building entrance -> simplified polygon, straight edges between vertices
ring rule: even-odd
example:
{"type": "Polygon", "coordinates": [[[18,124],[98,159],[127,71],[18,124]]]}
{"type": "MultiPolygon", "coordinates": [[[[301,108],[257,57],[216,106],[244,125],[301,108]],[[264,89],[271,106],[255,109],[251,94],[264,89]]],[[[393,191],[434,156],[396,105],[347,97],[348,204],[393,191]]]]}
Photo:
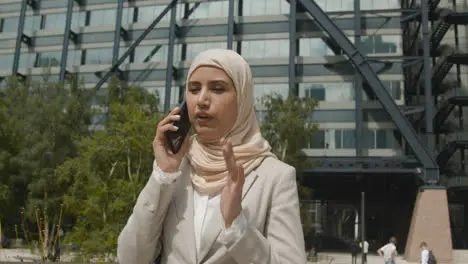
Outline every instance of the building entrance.
{"type": "Polygon", "coordinates": [[[361,193],[365,192],[365,226],[366,240],[370,243],[369,250],[374,252],[388,241],[391,236],[397,237],[398,243],[397,247],[400,253],[404,251],[419,183],[418,179],[412,175],[385,175],[381,174],[375,175],[310,175],[305,177],[304,183],[314,189],[314,202],[315,206],[313,230],[306,235],[307,244],[311,246],[321,246],[320,250],[350,252],[352,242],[360,239],[361,229],[360,219],[361,207],[361,193]]]}

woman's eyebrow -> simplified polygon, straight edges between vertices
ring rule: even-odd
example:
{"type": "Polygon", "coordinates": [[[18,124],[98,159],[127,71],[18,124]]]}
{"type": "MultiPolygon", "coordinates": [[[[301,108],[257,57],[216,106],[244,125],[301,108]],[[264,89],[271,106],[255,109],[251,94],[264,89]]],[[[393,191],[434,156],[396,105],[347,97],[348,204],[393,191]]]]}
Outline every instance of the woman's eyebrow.
{"type": "Polygon", "coordinates": [[[208,81],[211,83],[221,83],[227,85],[229,84],[229,82],[223,79],[216,79],[208,81]]]}

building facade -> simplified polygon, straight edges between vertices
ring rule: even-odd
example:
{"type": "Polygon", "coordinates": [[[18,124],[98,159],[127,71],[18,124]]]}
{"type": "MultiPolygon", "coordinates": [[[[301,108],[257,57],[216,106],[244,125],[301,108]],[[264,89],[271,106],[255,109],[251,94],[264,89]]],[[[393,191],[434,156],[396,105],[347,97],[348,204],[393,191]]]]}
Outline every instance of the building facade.
{"type": "MultiPolygon", "coordinates": [[[[35,81],[41,81],[46,72],[49,80],[62,81],[69,72],[79,76],[88,88],[100,87],[100,95],[106,95],[106,78],[113,73],[133,85],[137,85],[159,95],[164,110],[181,103],[186,73],[191,60],[201,51],[211,48],[233,48],[250,63],[254,75],[256,107],[262,109],[262,96],[274,93],[316,98],[320,104],[310,120],[320,125],[304,152],[319,163],[305,173],[323,206],[314,206],[314,214],[327,214],[327,207],[336,208],[324,201],[341,201],[355,208],[361,192],[368,192],[370,200],[383,193],[396,198],[396,211],[404,204],[409,204],[407,218],[412,216],[416,189],[422,185],[448,187],[452,226],[459,233],[467,234],[468,206],[463,189],[468,183],[465,171],[463,105],[467,102],[468,76],[466,61],[468,30],[466,24],[467,0],[308,0],[227,0],[223,1],[175,0],[4,0],[0,5],[0,88],[10,75],[26,76],[35,81]]],[[[379,243],[392,233],[401,233],[405,241],[411,221],[402,221],[400,229],[391,228],[381,233],[382,225],[393,224],[381,220],[368,232],[379,243]]],[[[369,218],[388,218],[368,202],[369,218]]],[[[452,234],[454,246],[467,247],[468,241],[452,234]]],[[[322,227],[336,236],[343,236],[343,229],[332,231],[322,227]]],[[[327,219],[331,224],[330,216],[313,215],[315,219],[327,219]]],[[[350,230],[355,230],[353,217],[350,230]]]]}

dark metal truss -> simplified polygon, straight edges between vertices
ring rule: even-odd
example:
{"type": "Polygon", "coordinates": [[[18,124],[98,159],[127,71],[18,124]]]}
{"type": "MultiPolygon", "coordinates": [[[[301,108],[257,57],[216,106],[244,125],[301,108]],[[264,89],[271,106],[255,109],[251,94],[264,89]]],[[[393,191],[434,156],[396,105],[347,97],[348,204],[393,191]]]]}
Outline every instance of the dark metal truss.
{"type": "Polygon", "coordinates": [[[400,110],[380,80],[368,61],[364,56],[337,26],[315,1],[307,0],[298,0],[302,7],[329,36],[334,42],[339,44],[344,53],[348,56],[353,65],[372,90],[376,97],[381,103],[383,107],[390,116],[406,141],[413,151],[417,158],[423,164],[423,179],[428,183],[437,183],[439,180],[439,171],[437,163],[429,150],[425,146],[408,120],[400,110]]]}
{"type": "Polygon", "coordinates": [[[22,79],[26,79],[23,75],[18,72],[20,57],[22,43],[26,44],[29,48],[33,45],[31,36],[27,36],[24,32],[24,27],[26,15],[27,7],[30,6],[35,11],[38,7],[38,2],[35,0],[22,1],[20,13],[15,46],[15,52],[13,60],[12,75],[14,76],[18,76],[22,79]]]}
{"type": "Polygon", "coordinates": [[[117,71],[121,64],[122,64],[147,36],[163,18],[177,3],[177,0],[172,0],[156,18],[131,45],[124,54],[121,55],[117,61],[111,67],[101,78],[95,87],[95,90],[99,90],[104,83],[117,71]]]}
{"type": "MultiPolygon", "coordinates": [[[[435,133],[449,133],[455,131],[448,130],[446,126],[443,126],[445,121],[446,121],[450,114],[456,106],[460,107],[468,106],[468,96],[460,96],[456,95],[458,96],[453,96],[441,102],[433,119],[433,129],[435,133]]],[[[424,118],[424,115],[420,115],[420,116],[414,123],[414,125],[424,131],[426,129],[423,122],[424,118]]]]}
{"type": "Polygon", "coordinates": [[[446,145],[438,155],[437,157],[437,161],[439,165],[441,168],[445,168],[449,160],[458,149],[468,149],[468,140],[454,140],[456,141],[452,141],[446,145]]]}
{"type": "MultiPolygon", "coordinates": [[[[70,38],[76,44],[78,44],[78,37],[76,33],[71,30],[71,25],[73,13],[73,8],[75,0],[68,0],[67,8],[67,12],[65,24],[64,38],[63,39],[61,59],[60,66],[59,81],[63,82],[65,79],[67,74],[67,70],[66,70],[68,55],[69,46],[70,38]]],[[[82,2],[78,1],[78,5],[82,2]]]]}
{"type": "Polygon", "coordinates": [[[308,159],[313,165],[313,167],[305,170],[305,172],[324,173],[359,173],[363,174],[370,173],[386,173],[417,174],[421,167],[420,163],[416,158],[406,157],[316,157],[318,158],[312,157],[308,159]]]}

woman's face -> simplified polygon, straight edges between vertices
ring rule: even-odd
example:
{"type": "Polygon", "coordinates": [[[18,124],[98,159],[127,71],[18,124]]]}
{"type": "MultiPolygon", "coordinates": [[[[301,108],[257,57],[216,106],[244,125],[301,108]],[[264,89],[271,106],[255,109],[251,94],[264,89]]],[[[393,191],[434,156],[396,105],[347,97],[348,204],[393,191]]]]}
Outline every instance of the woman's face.
{"type": "Polygon", "coordinates": [[[237,97],[235,88],[232,81],[224,71],[215,67],[205,66],[201,66],[194,71],[190,77],[186,91],[186,99],[188,110],[190,120],[200,142],[213,142],[219,140],[229,132],[236,121],[237,115],[237,97]]]}

